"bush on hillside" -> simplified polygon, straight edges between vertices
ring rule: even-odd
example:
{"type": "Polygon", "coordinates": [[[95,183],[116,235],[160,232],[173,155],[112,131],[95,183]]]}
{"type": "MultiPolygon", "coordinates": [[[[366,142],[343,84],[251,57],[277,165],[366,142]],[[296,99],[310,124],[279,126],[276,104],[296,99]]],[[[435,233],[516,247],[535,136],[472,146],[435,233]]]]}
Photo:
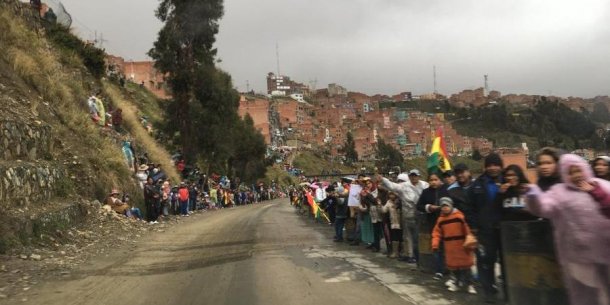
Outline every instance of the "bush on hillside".
{"type": "Polygon", "coordinates": [[[106,71],[105,54],[104,50],[97,48],[93,44],[84,42],[70,31],[70,29],[58,24],[50,24],[46,27],[48,38],[58,47],[63,50],[73,51],[80,56],[84,64],[90,73],[97,78],[102,77],[106,71]]]}

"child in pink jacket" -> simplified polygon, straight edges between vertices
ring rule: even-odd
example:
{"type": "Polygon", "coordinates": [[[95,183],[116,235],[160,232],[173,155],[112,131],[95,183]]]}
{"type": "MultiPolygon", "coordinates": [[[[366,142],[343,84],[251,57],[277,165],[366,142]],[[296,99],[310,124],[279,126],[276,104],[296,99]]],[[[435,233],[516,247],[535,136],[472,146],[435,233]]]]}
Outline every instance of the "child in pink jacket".
{"type": "Polygon", "coordinates": [[[604,207],[607,203],[605,194],[610,194],[610,182],[593,177],[592,171],[588,163],[579,156],[571,154],[561,156],[559,166],[563,182],[554,186],[544,194],[536,185],[530,185],[530,189],[527,195],[527,208],[532,214],[549,219],[553,223],[556,251],[563,270],[563,277],[572,305],[587,305],[591,304],[610,305],[610,220],[604,214],[604,207]]]}

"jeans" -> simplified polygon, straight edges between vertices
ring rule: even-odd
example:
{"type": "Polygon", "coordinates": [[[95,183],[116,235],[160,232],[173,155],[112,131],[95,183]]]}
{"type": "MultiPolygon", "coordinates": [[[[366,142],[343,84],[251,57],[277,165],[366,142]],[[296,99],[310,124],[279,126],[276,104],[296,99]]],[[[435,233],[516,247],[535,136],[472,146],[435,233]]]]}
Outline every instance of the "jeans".
{"type": "MultiPolygon", "coordinates": [[[[493,293],[495,282],[495,265],[498,259],[498,253],[501,253],[500,234],[499,229],[492,229],[490,230],[482,231],[478,233],[479,247],[476,252],[477,258],[477,269],[479,280],[486,295],[490,295],[493,293]]],[[[504,275],[504,270],[502,267],[502,272],[504,275]]]]}
{"type": "Polygon", "coordinates": [[[180,201],[180,211],[181,215],[188,215],[188,207],[189,201],[187,200],[185,201],[180,201]]]}
{"type": "Polygon", "coordinates": [[[445,270],[444,250],[444,246],[442,242],[441,242],[439,246],[439,251],[437,251],[433,253],[435,260],[435,273],[439,273],[443,274],[445,270]]]}
{"type": "Polygon", "coordinates": [[[131,208],[131,211],[130,211],[132,215],[139,219],[143,219],[142,213],[140,209],[138,208],[131,208]]]}
{"type": "Polygon", "coordinates": [[[374,240],[373,245],[374,249],[379,250],[380,250],[380,241],[382,234],[382,222],[376,222],[378,223],[373,223],[374,240]]]}
{"type": "Polygon", "coordinates": [[[336,218],[335,221],[335,238],[338,240],[343,240],[343,229],[345,224],[346,218],[336,218]]]}

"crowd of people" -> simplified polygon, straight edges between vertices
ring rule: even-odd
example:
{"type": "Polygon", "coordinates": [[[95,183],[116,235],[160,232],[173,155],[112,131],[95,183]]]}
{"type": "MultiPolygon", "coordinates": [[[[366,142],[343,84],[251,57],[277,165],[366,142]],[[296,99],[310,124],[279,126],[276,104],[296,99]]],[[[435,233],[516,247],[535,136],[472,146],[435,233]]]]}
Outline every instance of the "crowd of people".
{"type": "Polygon", "coordinates": [[[506,167],[500,155],[491,153],[485,157],[482,174],[474,179],[467,165],[459,163],[449,171],[429,174],[424,182],[421,173],[415,169],[391,179],[378,175],[372,176],[345,177],[334,183],[315,181],[305,183],[290,193],[293,204],[314,214],[318,207],[324,210],[335,229],[334,242],[348,242],[354,246],[364,244],[374,252],[379,252],[384,241],[388,257],[415,264],[419,261],[419,230],[427,230],[431,237],[429,243],[435,259],[435,279],[443,282],[449,291],[463,291],[473,294],[481,294],[489,304],[501,300],[508,301],[506,284],[512,273],[505,268],[502,253],[502,222],[540,222],[553,230],[555,249],[571,305],[598,304],[610,305],[610,201],[610,158],[602,155],[589,163],[580,157],[572,154],[564,154],[553,148],[544,148],[536,156],[538,178],[535,183],[529,182],[522,167],[512,164],[506,167]],[[496,265],[500,265],[500,274],[496,274],[496,265]]]}
{"type": "Polygon", "coordinates": [[[284,197],[285,192],[273,185],[267,187],[261,183],[257,186],[246,187],[242,184],[232,182],[225,176],[212,175],[209,179],[206,175],[194,176],[184,173],[185,180],[178,185],[172,185],[163,172],[159,164],[141,164],[136,174],[143,192],[145,206],[143,214],[139,209],[129,205],[129,195],[124,193],[122,197],[117,190],[112,190],[105,201],[114,211],[122,215],[146,221],[151,224],[158,224],[159,220],[168,219],[172,216],[188,217],[198,210],[207,211],[257,203],[268,200],[284,197]]]}

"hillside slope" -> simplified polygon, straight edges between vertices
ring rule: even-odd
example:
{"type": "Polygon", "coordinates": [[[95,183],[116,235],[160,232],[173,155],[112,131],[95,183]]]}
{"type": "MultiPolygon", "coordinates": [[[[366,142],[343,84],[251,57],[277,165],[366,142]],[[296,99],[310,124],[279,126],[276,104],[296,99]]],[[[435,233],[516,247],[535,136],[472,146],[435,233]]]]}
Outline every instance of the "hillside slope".
{"type": "MultiPolygon", "coordinates": [[[[29,6],[13,0],[0,0],[0,101],[0,145],[3,149],[0,159],[0,254],[17,245],[31,243],[33,238],[45,232],[54,232],[56,228],[65,228],[85,219],[84,209],[78,208],[81,203],[97,199],[103,201],[111,188],[117,188],[122,192],[130,194],[135,204],[142,204],[142,192],[138,185],[121,149],[122,142],[129,139],[138,145],[135,151],[148,152],[152,162],[162,164],[174,182],[178,181],[178,176],[169,162],[169,154],[147,134],[142,132],[136,117],[138,101],[132,100],[130,95],[124,95],[117,85],[99,80],[85,64],[86,58],[76,49],[62,45],[49,38],[49,29],[29,6]],[[127,108],[125,121],[128,132],[120,133],[94,124],[89,117],[86,101],[92,93],[101,90],[107,106],[127,108]]],[[[60,28],[59,33],[72,42],[78,39],[68,32],[62,33],[60,28]]]]}

